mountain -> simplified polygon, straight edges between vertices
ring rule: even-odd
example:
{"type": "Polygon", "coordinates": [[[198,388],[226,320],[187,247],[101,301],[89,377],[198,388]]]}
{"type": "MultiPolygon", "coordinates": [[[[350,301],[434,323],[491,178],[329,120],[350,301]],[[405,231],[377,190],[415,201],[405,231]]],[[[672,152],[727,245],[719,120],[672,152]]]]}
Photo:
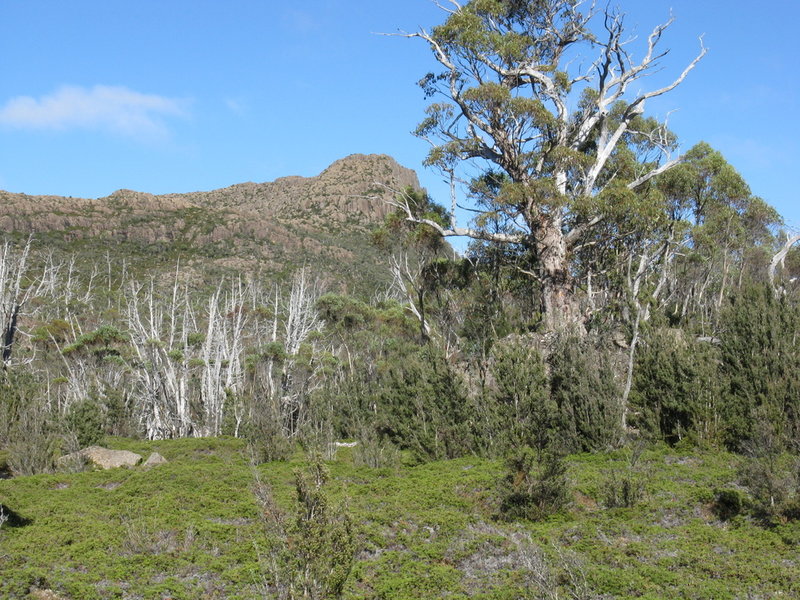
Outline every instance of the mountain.
{"type": "Polygon", "coordinates": [[[179,258],[184,266],[210,281],[231,270],[257,270],[275,275],[287,274],[305,263],[354,286],[387,277],[370,239],[370,232],[390,210],[387,202],[396,192],[408,186],[420,188],[416,174],[386,155],[354,155],[336,161],[316,177],[291,176],[264,183],[243,183],[212,191],[156,195],[123,189],[103,198],[92,199],[54,196],[34,196],[0,191],[0,230],[18,239],[33,235],[34,245],[77,254],[80,264],[95,264],[98,260],[125,259],[133,269],[171,269],[179,258]]]}

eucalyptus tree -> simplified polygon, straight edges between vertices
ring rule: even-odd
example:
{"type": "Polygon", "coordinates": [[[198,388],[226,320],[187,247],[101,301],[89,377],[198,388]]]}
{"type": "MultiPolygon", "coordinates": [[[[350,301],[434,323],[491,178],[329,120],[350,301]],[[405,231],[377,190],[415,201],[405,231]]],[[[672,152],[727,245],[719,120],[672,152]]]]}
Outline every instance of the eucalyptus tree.
{"type": "Polygon", "coordinates": [[[535,267],[530,273],[539,281],[545,325],[550,330],[582,321],[575,271],[571,268],[575,252],[612,213],[623,211],[645,184],[678,163],[681,157],[672,158],[677,143],[665,124],[643,116],[647,101],[676,89],[706,53],[704,46],[680,74],[661,87],[642,92],[643,79],[658,70],[667,51],[659,45],[672,20],[655,27],[645,40],[642,58],[635,60],[625,29],[623,15],[608,9],[600,11],[577,0],[471,0],[462,5],[454,0],[441,8],[448,14],[444,23],[432,29],[404,35],[426,41],[442,70],[427,75],[419,82],[427,97],[435,98],[415,133],[432,145],[425,164],[442,171],[451,181],[451,219],[447,225],[417,216],[409,203],[405,205],[408,220],[427,223],[443,236],[467,236],[493,243],[522,245],[531,253],[535,267]],[[464,183],[480,212],[468,228],[454,224],[458,183],[464,183]]]}

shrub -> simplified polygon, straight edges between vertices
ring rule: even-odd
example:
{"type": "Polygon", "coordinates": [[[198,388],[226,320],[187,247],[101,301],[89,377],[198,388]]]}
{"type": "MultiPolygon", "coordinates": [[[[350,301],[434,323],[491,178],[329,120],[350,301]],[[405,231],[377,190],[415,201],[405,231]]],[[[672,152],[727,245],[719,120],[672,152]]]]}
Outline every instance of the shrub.
{"type": "Polygon", "coordinates": [[[248,443],[248,448],[252,463],[257,464],[279,460],[286,460],[292,455],[292,442],[284,435],[282,427],[277,417],[273,418],[265,411],[254,415],[244,428],[244,436],[248,443]]]}
{"type": "Polygon", "coordinates": [[[626,464],[607,470],[604,479],[601,483],[601,491],[603,502],[607,508],[631,508],[637,505],[644,497],[646,490],[645,482],[648,476],[647,470],[640,465],[640,459],[646,445],[642,442],[636,445],[631,451],[627,459],[626,464]]]}
{"type": "Polygon", "coordinates": [[[721,408],[722,384],[718,366],[718,349],[712,344],[692,340],[678,330],[658,329],[643,343],[637,357],[630,399],[631,405],[637,408],[639,418],[632,422],[641,429],[662,439],[671,444],[677,444],[689,433],[698,441],[713,443],[717,441],[721,434],[719,425],[721,408]]]}
{"type": "Polygon", "coordinates": [[[747,508],[748,503],[745,495],[735,489],[721,489],[716,491],[713,503],[711,508],[714,514],[721,520],[725,521],[730,520],[739,515],[747,508]]]}
{"type": "Polygon", "coordinates": [[[8,464],[12,472],[21,475],[28,475],[52,472],[55,468],[57,459],[61,453],[62,438],[52,416],[40,399],[33,399],[30,405],[20,408],[15,422],[9,434],[8,447],[8,464]]]}
{"type": "Polygon", "coordinates": [[[558,435],[569,451],[603,451],[617,445],[622,438],[620,388],[615,376],[614,365],[610,352],[598,345],[596,340],[571,334],[564,334],[557,340],[549,358],[551,398],[558,410],[558,435]]]}
{"type": "Polygon", "coordinates": [[[86,399],[72,405],[66,417],[66,426],[76,437],[78,446],[82,448],[96,444],[101,440],[104,434],[103,420],[104,421],[102,409],[94,400],[86,399]]]}
{"type": "Polygon", "coordinates": [[[495,437],[503,441],[502,445],[507,449],[528,446],[541,450],[545,448],[551,436],[556,409],[550,398],[545,364],[540,351],[536,348],[520,342],[494,344],[491,370],[496,384],[492,399],[497,409],[497,422],[495,437]]]}
{"type": "Polygon", "coordinates": [[[769,285],[748,286],[732,298],[730,306],[724,311],[721,320],[724,328],[721,334],[721,349],[722,369],[729,383],[724,405],[728,445],[735,448],[742,439],[754,438],[754,426],[766,417],[776,428],[775,432],[784,447],[800,430],[800,336],[796,335],[800,327],[800,307],[784,295],[777,299],[769,285]]]}
{"type": "Polygon", "coordinates": [[[537,452],[530,448],[524,448],[507,459],[507,472],[500,486],[500,513],[503,518],[511,520],[515,519],[540,520],[563,509],[568,505],[570,497],[570,486],[566,474],[566,465],[562,455],[552,450],[537,452]]]}
{"type": "Polygon", "coordinates": [[[387,415],[381,425],[382,432],[400,447],[410,449],[418,461],[437,460],[462,456],[473,450],[470,420],[471,409],[459,375],[440,352],[428,344],[417,353],[391,365],[388,375],[375,395],[380,414],[387,415]]]}
{"type": "Polygon", "coordinates": [[[400,464],[400,454],[397,448],[388,440],[382,437],[371,427],[366,426],[361,428],[361,435],[358,436],[358,443],[353,449],[353,460],[354,464],[367,466],[373,468],[377,468],[394,467],[400,464]]]}
{"type": "Polygon", "coordinates": [[[319,455],[313,455],[306,471],[295,471],[296,504],[294,518],[290,517],[279,508],[273,499],[271,489],[257,477],[256,495],[262,508],[262,521],[266,533],[265,548],[267,554],[259,556],[264,572],[264,592],[270,596],[287,600],[304,599],[319,600],[340,598],[355,561],[356,543],[351,520],[341,507],[332,506],[326,488],[328,473],[319,455]]]}

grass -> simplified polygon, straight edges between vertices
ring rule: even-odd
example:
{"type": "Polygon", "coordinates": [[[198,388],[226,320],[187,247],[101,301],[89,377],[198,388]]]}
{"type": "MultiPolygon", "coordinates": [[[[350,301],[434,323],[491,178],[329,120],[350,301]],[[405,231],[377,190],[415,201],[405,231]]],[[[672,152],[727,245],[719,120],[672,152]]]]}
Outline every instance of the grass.
{"type": "MultiPolygon", "coordinates": [[[[329,465],[331,501],[343,504],[357,526],[360,548],[345,598],[466,598],[497,599],[557,597],[594,598],[676,598],[713,599],[800,597],[800,530],[795,522],[768,529],[742,515],[721,523],[710,509],[715,490],[733,485],[739,458],[729,454],[661,449],[645,452],[637,465],[644,489],[639,503],[629,508],[604,509],[603,488],[611,468],[625,469],[628,463],[624,453],[570,456],[569,462],[575,500],[567,511],[538,523],[508,523],[496,519],[497,501],[493,492],[502,473],[501,463],[472,458],[377,470],[353,464],[351,449],[341,449],[329,465]]],[[[254,475],[241,440],[221,438],[145,442],[123,439],[107,439],[107,445],[144,454],[157,450],[170,462],[149,471],[120,469],[0,480],[0,501],[28,521],[24,525],[0,529],[0,598],[27,598],[31,588],[53,589],[65,598],[226,599],[262,598],[259,556],[265,542],[259,507],[253,493],[254,475]]],[[[258,466],[261,478],[270,483],[277,503],[291,512],[294,500],[293,471],[305,463],[299,452],[288,462],[258,466]]]]}

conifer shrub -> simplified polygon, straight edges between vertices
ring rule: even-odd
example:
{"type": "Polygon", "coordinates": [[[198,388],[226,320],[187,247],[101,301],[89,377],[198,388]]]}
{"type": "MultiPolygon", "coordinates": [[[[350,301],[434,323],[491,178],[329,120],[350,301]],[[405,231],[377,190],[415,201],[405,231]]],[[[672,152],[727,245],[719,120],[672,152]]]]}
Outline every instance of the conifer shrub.
{"type": "Polygon", "coordinates": [[[637,357],[632,388],[629,400],[635,411],[635,417],[631,419],[631,424],[650,435],[674,445],[689,436],[700,444],[715,444],[721,436],[721,397],[724,390],[719,369],[719,351],[713,344],[692,339],[678,329],[656,329],[641,344],[637,357]]]}
{"type": "Polygon", "coordinates": [[[493,391],[485,401],[493,408],[495,425],[492,436],[499,441],[500,447],[505,450],[527,446],[540,450],[544,449],[552,435],[557,408],[551,399],[545,362],[539,349],[522,341],[511,341],[507,343],[498,343],[493,347],[491,369],[495,385],[493,391]]]}
{"type": "Polygon", "coordinates": [[[471,452],[474,447],[470,418],[474,412],[469,402],[460,376],[439,350],[428,344],[415,353],[389,365],[387,374],[375,394],[378,415],[385,415],[380,425],[381,433],[402,448],[409,449],[419,462],[459,457],[471,452]]]}
{"type": "Polygon", "coordinates": [[[648,470],[642,466],[640,459],[645,447],[645,443],[638,443],[630,452],[624,464],[605,471],[603,480],[601,482],[601,494],[604,505],[608,508],[631,508],[639,504],[646,494],[646,481],[648,477],[648,470]]]}
{"type": "MultiPolygon", "coordinates": [[[[783,441],[779,433],[782,427],[767,416],[753,424],[753,437],[744,444],[746,458],[739,468],[739,481],[748,491],[752,499],[751,505],[755,516],[767,522],[784,517],[788,514],[793,514],[793,506],[800,495],[800,463],[797,458],[783,453],[783,441]]],[[[756,410],[757,418],[760,411],[756,410]]]]}
{"type": "Polygon", "coordinates": [[[721,355],[722,369],[728,385],[725,395],[723,418],[726,429],[725,441],[730,448],[739,450],[742,440],[756,439],[754,426],[766,419],[776,427],[775,432],[781,446],[785,448],[800,439],[800,374],[800,306],[787,296],[776,297],[771,287],[765,284],[753,284],[745,287],[731,298],[730,304],[721,315],[721,355]]]}
{"type": "Polygon", "coordinates": [[[283,511],[274,500],[270,486],[257,475],[255,493],[261,507],[265,538],[262,546],[257,544],[263,579],[263,590],[266,597],[293,600],[305,599],[324,600],[340,598],[353,567],[357,546],[353,523],[343,508],[332,503],[327,490],[328,471],[319,455],[311,455],[306,471],[295,470],[296,501],[291,512],[283,511]]]}
{"type": "Polygon", "coordinates": [[[714,500],[711,507],[714,514],[722,521],[728,521],[743,513],[748,508],[748,501],[745,495],[737,489],[725,488],[714,491],[714,500]]]}
{"type": "Polygon", "coordinates": [[[293,445],[284,433],[278,412],[269,401],[265,403],[253,406],[251,412],[251,416],[243,428],[244,437],[247,441],[250,458],[253,463],[258,464],[279,460],[286,460],[292,455],[293,445]]]}
{"type": "Polygon", "coordinates": [[[566,464],[562,453],[551,448],[541,451],[526,447],[515,452],[506,460],[506,473],[499,486],[500,509],[501,517],[508,520],[522,519],[537,521],[562,510],[568,506],[571,496],[566,464]]]}
{"type": "Polygon", "coordinates": [[[71,406],[65,420],[67,428],[75,437],[78,447],[83,448],[99,443],[104,434],[104,420],[101,408],[98,403],[90,399],[85,399],[76,403],[71,406]]]}
{"type": "Polygon", "coordinates": [[[551,400],[557,408],[557,424],[558,436],[569,451],[602,451],[616,446],[622,438],[621,415],[621,389],[616,377],[612,353],[590,337],[564,333],[557,339],[548,359],[550,371],[550,388],[551,400]]]}

